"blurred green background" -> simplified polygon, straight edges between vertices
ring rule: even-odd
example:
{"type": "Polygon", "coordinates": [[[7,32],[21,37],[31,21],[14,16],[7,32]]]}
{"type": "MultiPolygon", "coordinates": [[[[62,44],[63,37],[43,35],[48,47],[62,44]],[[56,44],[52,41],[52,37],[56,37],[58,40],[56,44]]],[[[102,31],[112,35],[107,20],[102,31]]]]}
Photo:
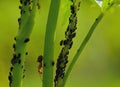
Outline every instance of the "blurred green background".
{"type": "MultiPolygon", "coordinates": [[[[100,23],[97,27],[92,37],[82,53],[75,66],[67,82],[66,87],[120,87],[120,6],[115,6],[107,12],[104,17],[100,23]]],[[[20,16],[18,7],[19,5],[19,0],[0,0],[0,87],[9,87],[8,75],[10,66],[11,66],[10,61],[14,52],[12,46],[15,41],[12,39],[17,35],[18,29],[18,24],[17,20],[20,16]]],[[[42,82],[41,78],[38,73],[37,70],[38,65],[36,61],[38,56],[43,53],[44,41],[44,36],[47,18],[48,12],[49,10],[50,0],[40,0],[40,6],[41,6],[40,10],[37,10],[34,29],[31,35],[31,39],[27,46],[28,55],[26,57],[26,64],[25,62],[26,74],[25,72],[26,77],[23,81],[23,87],[41,87],[42,82]]],[[[100,13],[100,8],[97,4],[93,3],[92,3],[88,0],[83,0],[78,16],[78,26],[77,35],[75,39],[74,38],[74,43],[73,47],[70,52],[69,58],[71,59],[84,38],[90,27],[96,18],[100,13]]],[[[60,9],[55,38],[55,53],[54,57],[55,62],[58,55],[61,49],[59,45],[59,41],[64,38],[64,33],[68,23],[69,9],[67,6],[70,4],[65,2],[68,0],[62,0],[60,9]]]]}

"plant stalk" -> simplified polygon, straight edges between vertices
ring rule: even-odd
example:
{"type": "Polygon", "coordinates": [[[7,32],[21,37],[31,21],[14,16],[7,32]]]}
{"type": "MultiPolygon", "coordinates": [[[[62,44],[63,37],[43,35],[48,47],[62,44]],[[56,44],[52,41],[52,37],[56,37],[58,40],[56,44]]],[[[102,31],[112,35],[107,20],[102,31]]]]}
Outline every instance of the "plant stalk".
{"type": "Polygon", "coordinates": [[[72,60],[67,70],[64,78],[63,79],[63,83],[61,87],[64,87],[67,80],[76,62],[81,54],[83,50],[87,44],[93,33],[97,26],[100,22],[104,15],[102,12],[96,19],[92,26],[91,27],[85,38],[77,51],[72,60]]]}
{"type": "Polygon", "coordinates": [[[59,11],[60,3],[61,0],[51,0],[50,8],[49,12],[48,17],[46,28],[45,37],[44,52],[43,65],[43,87],[53,87],[53,64],[54,50],[54,36],[57,22],[58,16],[59,11]]]}

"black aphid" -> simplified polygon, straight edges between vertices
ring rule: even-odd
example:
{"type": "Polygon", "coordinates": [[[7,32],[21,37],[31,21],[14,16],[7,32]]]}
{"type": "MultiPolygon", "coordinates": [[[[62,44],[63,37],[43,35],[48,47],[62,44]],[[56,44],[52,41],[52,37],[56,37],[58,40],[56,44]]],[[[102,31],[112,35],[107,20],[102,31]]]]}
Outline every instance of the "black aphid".
{"type": "Polygon", "coordinates": [[[23,2],[23,0],[20,0],[21,5],[23,2]]]}
{"type": "Polygon", "coordinates": [[[37,5],[38,9],[40,9],[40,4],[38,2],[37,5]]]}
{"type": "Polygon", "coordinates": [[[24,3],[25,7],[27,4],[27,0],[25,0],[24,3]]]}
{"type": "Polygon", "coordinates": [[[73,2],[73,0],[70,1],[73,2]]]}
{"type": "Polygon", "coordinates": [[[20,58],[21,56],[20,52],[19,54],[18,52],[17,58],[20,58]]]}
{"type": "Polygon", "coordinates": [[[69,53],[69,52],[68,50],[65,55],[66,57],[69,53]]]}
{"type": "Polygon", "coordinates": [[[12,60],[11,59],[11,63],[13,66],[16,62],[17,64],[17,59],[15,54],[14,53],[12,60]]]}
{"type": "Polygon", "coordinates": [[[72,33],[77,29],[70,29],[70,33],[72,33]]]}
{"type": "Polygon", "coordinates": [[[61,40],[60,42],[60,46],[62,46],[64,41],[65,40],[61,40]]]}
{"type": "Polygon", "coordinates": [[[41,55],[39,56],[38,57],[37,62],[41,63],[43,59],[43,56],[41,55]]]}
{"type": "Polygon", "coordinates": [[[71,42],[69,46],[69,48],[70,50],[73,44],[73,42],[71,42]]]}
{"type": "Polygon", "coordinates": [[[69,19],[69,23],[73,22],[73,21],[70,17],[69,19]]]}
{"type": "Polygon", "coordinates": [[[26,13],[24,12],[26,11],[22,9],[20,12],[22,14],[26,13]]]}
{"type": "Polygon", "coordinates": [[[43,64],[45,68],[46,66],[45,62],[44,64],[43,64]]]}
{"type": "Polygon", "coordinates": [[[13,68],[12,66],[10,69],[11,73],[13,69],[13,68]]]}
{"type": "Polygon", "coordinates": [[[12,81],[12,75],[9,75],[8,77],[9,81],[12,81]]]}
{"type": "Polygon", "coordinates": [[[96,18],[96,22],[98,19],[99,18],[96,18]]]}
{"type": "Polygon", "coordinates": [[[24,53],[27,55],[28,55],[28,52],[24,53]]]}
{"type": "Polygon", "coordinates": [[[66,31],[65,31],[65,32],[66,37],[68,32],[66,31]]]}
{"type": "Polygon", "coordinates": [[[17,57],[16,54],[13,54],[13,58],[16,58],[17,57]]]}
{"type": "Polygon", "coordinates": [[[68,41],[66,40],[64,40],[64,45],[67,45],[68,43],[68,41]]]}
{"type": "Polygon", "coordinates": [[[23,78],[25,78],[25,75],[23,75],[23,78]]]}
{"type": "Polygon", "coordinates": [[[22,63],[21,62],[20,58],[18,61],[18,64],[22,63]]]}
{"type": "Polygon", "coordinates": [[[55,63],[53,62],[55,61],[52,61],[52,65],[53,67],[55,63]]]}
{"type": "Polygon", "coordinates": [[[16,47],[16,45],[14,43],[13,46],[14,50],[16,47]]]}
{"type": "Polygon", "coordinates": [[[14,37],[15,42],[16,41],[16,37],[14,37]]]}
{"type": "Polygon", "coordinates": [[[23,69],[23,74],[26,70],[27,69],[23,69]]]}
{"type": "Polygon", "coordinates": [[[25,43],[29,42],[29,38],[27,38],[24,40],[24,44],[25,43]]]}
{"type": "Polygon", "coordinates": [[[72,36],[73,39],[76,35],[76,33],[73,33],[72,36]]]}
{"type": "Polygon", "coordinates": [[[22,9],[22,6],[19,6],[19,9],[22,9]]]}
{"type": "Polygon", "coordinates": [[[12,74],[13,73],[9,72],[9,76],[12,76],[12,74]]]}
{"type": "Polygon", "coordinates": [[[73,5],[71,5],[71,13],[74,14],[75,13],[75,9],[73,5]]]}
{"type": "Polygon", "coordinates": [[[18,18],[18,22],[20,23],[21,22],[21,18],[18,18]]]}

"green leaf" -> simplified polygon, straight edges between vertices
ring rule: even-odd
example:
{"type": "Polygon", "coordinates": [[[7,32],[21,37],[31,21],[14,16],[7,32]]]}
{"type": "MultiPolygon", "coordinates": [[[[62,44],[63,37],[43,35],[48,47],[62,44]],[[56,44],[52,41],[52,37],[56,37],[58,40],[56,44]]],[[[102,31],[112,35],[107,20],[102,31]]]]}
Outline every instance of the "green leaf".
{"type": "Polygon", "coordinates": [[[105,12],[114,4],[115,0],[103,0],[102,9],[103,14],[105,12]]]}

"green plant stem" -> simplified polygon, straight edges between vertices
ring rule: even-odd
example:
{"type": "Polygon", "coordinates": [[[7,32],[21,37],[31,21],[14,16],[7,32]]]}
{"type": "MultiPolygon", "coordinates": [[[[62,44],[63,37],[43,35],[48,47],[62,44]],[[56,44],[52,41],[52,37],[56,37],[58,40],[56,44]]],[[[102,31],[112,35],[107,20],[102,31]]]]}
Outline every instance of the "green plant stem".
{"type": "MultiPolygon", "coordinates": [[[[33,2],[32,9],[31,13],[28,15],[27,16],[28,20],[26,20],[26,24],[22,23],[23,24],[19,25],[24,27],[20,27],[20,29],[16,38],[16,46],[15,44],[16,48],[15,46],[16,51],[15,49],[15,55],[16,55],[20,54],[20,58],[19,58],[21,62],[17,63],[17,62],[13,65],[12,76],[12,82],[11,80],[12,84],[11,82],[10,87],[22,87],[23,72],[23,69],[25,60],[26,46],[27,44],[23,41],[27,38],[29,38],[33,28],[34,23],[35,11],[36,13],[37,0],[34,0],[33,2]]],[[[21,18],[22,18],[21,22],[24,22],[24,18],[21,14],[21,18]]],[[[27,15],[25,14],[24,14],[22,15],[27,15]]]]}
{"type": "Polygon", "coordinates": [[[48,19],[46,27],[45,40],[44,51],[43,66],[44,66],[43,69],[43,87],[53,87],[53,68],[52,64],[54,55],[54,36],[57,22],[58,16],[59,11],[60,3],[61,0],[51,0],[50,8],[48,16],[48,19]]]}
{"type": "Polygon", "coordinates": [[[70,64],[66,72],[65,76],[63,80],[63,83],[61,87],[64,87],[69,75],[70,75],[71,70],[72,72],[73,67],[75,64],[80,55],[88,42],[93,33],[97,26],[100,22],[103,17],[104,14],[102,12],[96,19],[92,26],[91,27],[85,38],[77,51],[70,64]]]}

